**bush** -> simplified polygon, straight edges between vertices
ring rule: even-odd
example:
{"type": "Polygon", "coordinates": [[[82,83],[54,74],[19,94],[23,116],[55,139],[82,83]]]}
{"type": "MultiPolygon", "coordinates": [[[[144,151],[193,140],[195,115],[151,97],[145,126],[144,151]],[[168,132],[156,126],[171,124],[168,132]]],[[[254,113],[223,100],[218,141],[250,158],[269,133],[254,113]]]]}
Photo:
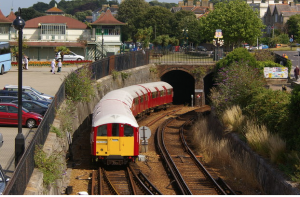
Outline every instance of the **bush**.
{"type": "Polygon", "coordinates": [[[217,70],[224,67],[229,66],[235,62],[244,61],[242,62],[247,62],[247,65],[251,67],[255,67],[256,63],[256,61],[253,55],[249,53],[247,49],[243,48],[237,48],[232,51],[233,52],[228,53],[226,57],[223,59],[217,62],[216,67],[217,70]]]}
{"type": "Polygon", "coordinates": [[[257,68],[263,73],[265,67],[284,67],[283,65],[276,63],[273,61],[268,60],[266,61],[257,61],[257,68]]]}

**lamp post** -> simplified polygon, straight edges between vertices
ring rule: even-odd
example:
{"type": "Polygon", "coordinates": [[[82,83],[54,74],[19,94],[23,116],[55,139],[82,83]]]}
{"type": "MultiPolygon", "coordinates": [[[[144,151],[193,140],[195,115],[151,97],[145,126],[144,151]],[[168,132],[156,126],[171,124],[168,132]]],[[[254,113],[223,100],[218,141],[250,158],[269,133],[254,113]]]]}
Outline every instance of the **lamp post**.
{"type": "Polygon", "coordinates": [[[19,7],[19,14],[13,22],[13,25],[16,30],[18,30],[19,35],[18,40],[18,51],[19,55],[18,60],[18,133],[15,139],[15,165],[16,167],[23,154],[25,149],[25,139],[23,134],[22,133],[22,45],[23,29],[25,25],[25,21],[21,18],[21,10],[19,7]]]}
{"type": "Polygon", "coordinates": [[[103,29],[101,30],[102,36],[102,58],[104,58],[103,51],[104,39],[103,38],[104,30],[103,29]]]}
{"type": "Polygon", "coordinates": [[[222,30],[221,29],[217,29],[215,33],[215,34],[214,38],[217,38],[212,40],[214,41],[213,42],[214,46],[218,47],[217,48],[217,51],[215,52],[216,60],[217,62],[220,58],[219,49],[220,46],[223,46],[224,42],[224,40],[220,38],[223,38],[222,34],[222,30]]]}

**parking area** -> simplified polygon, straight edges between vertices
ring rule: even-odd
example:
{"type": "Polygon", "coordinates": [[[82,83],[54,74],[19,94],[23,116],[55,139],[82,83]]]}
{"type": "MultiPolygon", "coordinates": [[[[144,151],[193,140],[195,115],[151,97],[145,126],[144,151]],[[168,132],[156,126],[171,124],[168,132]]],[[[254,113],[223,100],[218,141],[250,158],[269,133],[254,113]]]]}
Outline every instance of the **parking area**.
{"type": "MultiPolygon", "coordinates": [[[[65,77],[71,72],[77,69],[77,66],[70,66],[62,67],[62,71],[60,73],[52,74],[50,71],[50,67],[44,66],[46,67],[31,67],[27,70],[23,70],[23,78],[22,82],[24,86],[31,86],[37,90],[46,94],[53,95],[54,97],[65,77]]],[[[6,173],[9,175],[14,171],[14,156],[15,142],[15,138],[18,132],[18,126],[8,126],[0,125],[0,133],[2,133],[4,142],[3,146],[0,149],[0,163],[6,173]]],[[[3,89],[4,86],[9,84],[12,85],[18,85],[18,69],[15,65],[10,71],[0,76],[0,89],[3,89]]],[[[36,130],[36,128],[31,130],[23,126],[22,132],[26,139],[26,146],[30,144],[31,138],[36,130]]]]}

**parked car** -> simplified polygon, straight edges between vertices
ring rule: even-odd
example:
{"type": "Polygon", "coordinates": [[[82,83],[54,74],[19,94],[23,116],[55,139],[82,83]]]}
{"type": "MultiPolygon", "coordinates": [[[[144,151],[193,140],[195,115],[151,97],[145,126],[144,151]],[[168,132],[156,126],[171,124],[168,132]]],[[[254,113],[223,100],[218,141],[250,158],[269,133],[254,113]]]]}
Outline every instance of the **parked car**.
{"type": "MultiPolygon", "coordinates": [[[[29,86],[22,86],[23,91],[27,92],[31,92],[36,94],[48,100],[51,100],[55,97],[44,93],[42,93],[35,89],[29,86]]],[[[5,85],[3,89],[3,90],[14,91],[18,91],[18,85],[5,85]]]]}
{"type": "Polygon", "coordinates": [[[197,46],[196,50],[197,49],[199,51],[207,51],[207,49],[203,46],[197,46]]]}
{"type": "Polygon", "coordinates": [[[1,164],[0,166],[0,195],[2,195],[5,188],[7,184],[7,183],[10,179],[9,177],[5,175],[5,172],[4,174],[1,164]]]}
{"type": "MultiPolygon", "coordinates": [[[[48,100],[32,92],[22,92],[22,98],[28,100],[32,100],[40,103],[44,105],[48,106],[50,105],[52,100],[48,100]]],[[[0,90],[0,96],[13,96],[18,98],[18,92],[16,91],[0,90]]]]}
{"type": "MultiPolygon", "coordinates": [[[[22,107],[23,107],[28,110],[28,111],[33,112],[40,114],[44,116],[44,115],[48,109],[48,106],[47,106],[35,101],[25,100],[26,101],[22,101],[22,107]]],[[[14,100],[14,101],[11,102],[13,103],[18,104],[18,101],[14,100]]]]}
{"type": "MultiPolygon", "coordinates": [[[[0,94],[0,103],[8,103],[14,101],[18,101],[18,97],[16,96],[1,96],[0,94]]],[[[23,101],[27,99],[22,99],[23,101]]]]}
{"type": "MultiPolygon", "coordinates": [[[[14,103],[0,103],[0,124],[14,125],[18,125],[18,105],[14,103]]],[[[22,125],[26,126],[29,128],[31,128],[39,125],[43,118],[43,116],[39,114],[33,112],[29,112],[28,110],[23,107],[22,108],[22,125]]]]}
{"type": "Polygon", "coordinates": [[[268,45],[259,45],[259,47],[255,46],[251,47],[251,50],[264,49],[268,49],[269,48],[268,45]]]}
{"type": "MultiPolygon", "coordinates": [[[[64,54],[63,59],[63,61],[80,61],[84,60],[84,56],[79,55],[71,51],[67,54],[64,54]]],[[[61,55],[60,53],[62,52],[57,52],[55,56],[56,61],[61,60],[61,55]]]]}

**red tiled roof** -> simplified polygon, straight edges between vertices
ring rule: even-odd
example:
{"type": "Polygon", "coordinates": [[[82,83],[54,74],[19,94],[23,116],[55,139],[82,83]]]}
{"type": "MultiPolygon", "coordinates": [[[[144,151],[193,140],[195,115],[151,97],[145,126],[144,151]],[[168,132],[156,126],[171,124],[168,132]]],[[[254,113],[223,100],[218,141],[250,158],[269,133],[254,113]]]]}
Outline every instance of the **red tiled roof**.
{"type": "Polygon", "coordinates": [[[51,8],[45,11],[46,13],[51,12],[59,12],[63,13],[64,12],[60,9],[56,7],[52,7],[54,8],[51,8]]]}
{"type": "Polygon", "coordinates": [[[11,21],[4,16],[1,10],[0,11],[0,23],[12,23],[12,21],[11,21]]]}
{"type": "Polygon", "coordinates": [[[16,18],[16,16],[13,12],[12,10],[10,13],[6,18],[10,20],[12,23],[16,18]]]}
{"type": "MultiPolygon", "coordinates": [[[[76,42],[52,42],[48,41],[50,42],[26,42],[26,46],[27,45],[31,47],[54,47],[58,46],[75,47],[82,47],[82,45],[80,43],[76,42]]],[[[9,43],[11,44],[9,45],[13,46],[17,46],[18,44],[18,42],[13,41],[9,43]]]]}
{"type": "Polygon", "coordinates": [[[60,15],[46,15],[48,16],[43,16],[31,19],[31,20],[26,21],[25,27],[23,28],[37,28],[39,27],[38,24],[53,23],[64,23],[66,24],[68,29],[86,29],[87,27],[87,25],[75,19],[68,17],[60,15]]]}
{"type": "Polygon", "coordinates": [[[121,22],[116,19],[112,14],[110,10],[111,9],[107,9],[107,11],[103,14],[101,14],[99,18],[94,22],[93,21],[92,25],[126,25],[126,23],[121,22]]]}

